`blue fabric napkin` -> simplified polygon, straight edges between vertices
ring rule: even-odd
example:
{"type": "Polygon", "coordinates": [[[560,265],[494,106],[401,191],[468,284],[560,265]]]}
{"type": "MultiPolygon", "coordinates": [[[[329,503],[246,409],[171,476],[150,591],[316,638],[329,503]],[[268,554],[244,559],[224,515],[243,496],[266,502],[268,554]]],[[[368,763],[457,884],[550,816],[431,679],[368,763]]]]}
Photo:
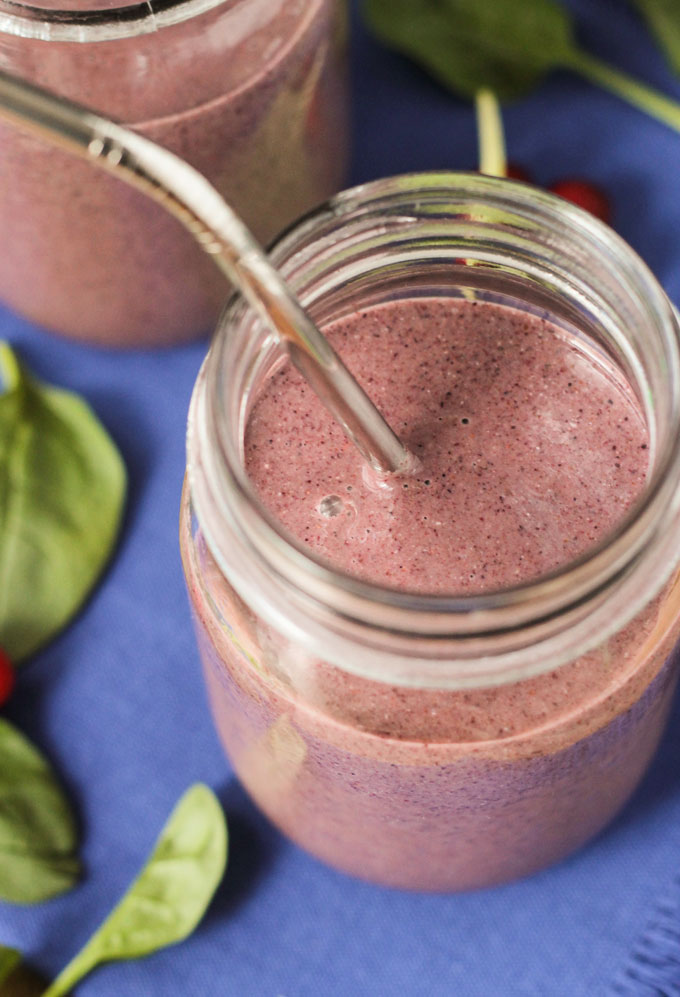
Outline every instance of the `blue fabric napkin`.
{"type": "MultiPolygon", "coordinates": [[[[231,856],[229,872],[203,924],[189,941],[139,962],[107,966],[77,989],[80,997],[356,997],[431,997],[509,995],[573,997],[618,993],[639,997],[680,995],[680,710],[677,705],[659,753],[639,792],[612,826],[581,852],[539,876],[501,888],[462,896],[427,896],[383,890],[329,870],[283,839],[255,810],[229,772],[208,717],[177,550],[177,515],[184,464],[184,429],[189,396],[206,344],[158,352],[96,350],[60,341],[0,309],[0,335],[15,344],[37,375],[84,393],[116,439],[130,472],[130,498],[119,549],[100,585],[78,619],[23,672],[9,714],[47,751],[66,782],[80,816],[86,877],[75,891],[47,904],[29,909],[0,904],[0,941],[20,948],[48,975],[55,975],[111,907],[138,869],[175,801],[191,781],[203,780],[216,788],[230,818],[231,856]]],[[[529,97],[507,108],[504,114],[510,158],[526,166],[541,184],[580,174],[600,184],[612,198],[614,226],[650,264],[676,303],[680,300],[680,135],[571,75],[555,74],[529,97]]],[[[427,79],[418,69],[373,43],[355,19],[352,64],[356,101],[353,182],[407,170],[476,166],[476,135],[472,110],[427,79]]],[[[680,81],[670,73],[630,7],[621,0],[582,0],[575,4],[582,39],[591,50],[680,98],[680,81]]],[[[4,252],[11,251],[11,233],[3,233],[4,252]]]]}
{"type": "Polygon", "coordinates": [[[633,948],[614,984],[613,990],[616,994],[627,995],[635,994],[652,996],[658,994],[671,995],[680,993],[680,876],[676,876],[668,892],[663,894],[655,906],[648,923],[633,948]]]}

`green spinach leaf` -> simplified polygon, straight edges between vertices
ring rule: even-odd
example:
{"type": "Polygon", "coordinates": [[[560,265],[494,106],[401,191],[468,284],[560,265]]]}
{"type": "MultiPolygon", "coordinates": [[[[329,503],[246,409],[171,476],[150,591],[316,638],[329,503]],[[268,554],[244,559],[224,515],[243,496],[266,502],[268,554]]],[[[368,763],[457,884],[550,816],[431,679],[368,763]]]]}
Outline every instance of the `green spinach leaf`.
{"type": "Polygon", "coordinates": [[[680,6],[677,0],[631,0],[646,19],[648,25],[664,52],[671,66],[676,72],[680,72],[680,6]]]}
{"type": "Polygon", "coordinates": [[[444,84],[464,98],[473,99],[479,89],[487,88],[495,92],[502,101],[519,97],[537,85],[548,71],[567,57],[573,46],[570,21],[566,11],[552,0],[409,0],[367,0],[365,8],[369,24],[385,42],[415,59],[444,84]]]}
{"type": "Polygon", "coordinates": [[[39,383],[24,371],[6,342],[0,345],[0,411],[0,644],[16,663],[36,650],[65,625],[82,604],[109,557],[118,532],[125,495],[125,470],[117,449],[86,403],[74,394],[39,383]]]}
{"type": "Polygon", "coordinates": [[[570,13],[556,0],[364,0],[364,15],[370,27],[386,44],[411,57],[443,84],[463,98],[472,99],[480,90],[491,89],[504,101],[520,97],[536,86],[550,70],[561,68],[575,71],[680,132],[680,105],[581,49],[577,43],[570,13]]]}
{"type": "Polygon", "coordinates": [[[71,888],[79,877],[80,868],[76,854],[77,838],[74,819],[65,797],[48,762],[20,732],[4,719],[0,719],[0,899],[16,903],[36,903],[50,898],[71,888]]]}
{"type": "Polygon", "coordinates": [[[0,984],[3,984],[18,966],[21,962],[21,955],[19,951],[2,945],[0,945],[0,984]]]}
{"type": "Polygon", "coordinates": [[[227,858],[227,829],[223,811],[212,791],[202,784],[196,784],[185,793],[169,818],[145,867],[118,905],[82,949],[47,990],[43,997],[61,997],[97,965],[105,961],[139,958],[186,938],[197,926],[223,876],[227,858]]]}

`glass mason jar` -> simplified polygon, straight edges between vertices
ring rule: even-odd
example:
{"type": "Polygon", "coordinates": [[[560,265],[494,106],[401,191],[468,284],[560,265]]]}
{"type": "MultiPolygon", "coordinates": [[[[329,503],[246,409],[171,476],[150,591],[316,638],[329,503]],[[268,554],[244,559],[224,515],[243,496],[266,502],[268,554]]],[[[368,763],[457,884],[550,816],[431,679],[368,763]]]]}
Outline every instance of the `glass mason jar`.
{"type": "Polygon", "coordinates": [[[680,377],[678,325],[668,299],[642,262],[614,232],[573,205],[527,185],[480,176],[432,173],[383,180],[345,192],[295,226],[273,249],[275,262],[320,326],[373,305],[419,295],[494,301],[550,320],[610,358],[637,396],[649,433],[650,466],[643,492],[607,540],[551,574],[510,588],[469,595],[432,595],[401,592],[343,575],[306,550],[264,509],[244,471],[243,434],[249,412],[281,352],[238,296],[229,303],[195,388],[189,420],[187,481],[181,514],[181,549],[214,721],[236,773],[256,803],[285,833],[316,856],[352,874],[392,886],[436,890],[469,889],[524,876],[561,858],[600,830],[628,799],[656,750],[679,671],[672,652],[680,627],[680,377]]]}
{"type": "MultiPolygon", "coordinates": [[[[157,5],[113,0],[72,0],[68,9],[58,0],[35,0],[34,4],[0,0],[0,67],[113,118],[178,154],[205,175],[247,222],[260,240],[269,241],[283,226],[342,187],[346,162],[347,114],[344,43],[346,13],[344,0],[177,0],[157,5]]],[[[164,210],[121,182],[9,125],[0,122],[0,227],[8,244],[0,262],[0,299],[41,325],[79,339],[114,345],[165,345],[211,332],[227,292],[224,279],[182,226],[164,210]]]]}

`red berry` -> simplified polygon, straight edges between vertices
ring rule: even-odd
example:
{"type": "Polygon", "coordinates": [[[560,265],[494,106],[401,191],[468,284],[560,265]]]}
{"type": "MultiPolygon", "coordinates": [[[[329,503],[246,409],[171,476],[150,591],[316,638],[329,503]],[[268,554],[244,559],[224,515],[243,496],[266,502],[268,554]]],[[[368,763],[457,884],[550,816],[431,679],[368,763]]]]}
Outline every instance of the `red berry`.
{"type": "Polygon", "coordinates": [[[15,672],[9,657],[4,650],[0,647],[0,706],[4,705],[9,698],[13,689],[15,681],[15,672]]]}
{"type": "Polygon", "coordinates": [[[586,210],[605,222],[609,222],[611,217],[611,211],[608,198],[601,189],[589,181],[577,179],[567,179],[555,183],[548,189],[558,195],[586,210]]]}
{"type": "Polygon", "coordinates": [[[506,174],[508,178],[519,180],[524,182],[531,183],[532,179],[529,171],[520,165],[510,162],[506,166],[506,174]]]}

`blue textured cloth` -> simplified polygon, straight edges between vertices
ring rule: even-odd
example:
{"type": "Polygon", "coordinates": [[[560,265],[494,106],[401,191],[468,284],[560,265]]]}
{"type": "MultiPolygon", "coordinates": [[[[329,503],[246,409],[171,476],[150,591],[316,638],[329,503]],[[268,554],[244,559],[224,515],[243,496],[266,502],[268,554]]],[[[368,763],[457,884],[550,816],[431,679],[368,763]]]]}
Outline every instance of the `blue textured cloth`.
{"type": "MultiPolygon", "coordinates": [[[[37,374],[85,394],[116,439],[130,471],[130,497],[120,547],[104,579],[78,619],[23,672],[9,714],[49,753],[67,785],[80,815],[86,876],[76,891],[32,910],[0,904],[0,941],[22,948],[36,965],[52,976],[79,947],[133,877],[178,796],[195,779],[214,785],[231,819],[231,859],[228,875],[202,926],[188,942],[139,962],[104,967],[78,988],[82,997],[157,997],[227,995],[274,997],[493,995],[680,995],[680,712],[676,708],[663,745],[644,784],[619,819],[596,841],[561,865],[524,882],[471,895],[443,897],[392,892],[351,880],[322,866],[280,837],[255,810],[231,776],[208,717],[178,556],[177,514],[184,463],[184,427],[189,396],[206,344],[162,352],[107,352],[60,342],[0,309],[0,335],[14,343],[37,374]]],[[[528,167],[543,185],[575,173],[594,179],[610,193],[615,227],[653,267],[672,298],[680,302],[680,136],[570,74],[556,74],[530,97],[506,109],[505,120],[510,158],[528,167]]],[[[475,168],[476,143],[473,113],[405,61],[380,49],[355,23],[352,58],[356,101],[353,181],[420,168],[475,168]]],[[[680,98],[680,81],[673,77],[625,0],[582,0],[576,5],[581,36],[590,49],[680,98]]],[[[11,251],[11,233],[3,233],[4,251],[11,251]]]]}

